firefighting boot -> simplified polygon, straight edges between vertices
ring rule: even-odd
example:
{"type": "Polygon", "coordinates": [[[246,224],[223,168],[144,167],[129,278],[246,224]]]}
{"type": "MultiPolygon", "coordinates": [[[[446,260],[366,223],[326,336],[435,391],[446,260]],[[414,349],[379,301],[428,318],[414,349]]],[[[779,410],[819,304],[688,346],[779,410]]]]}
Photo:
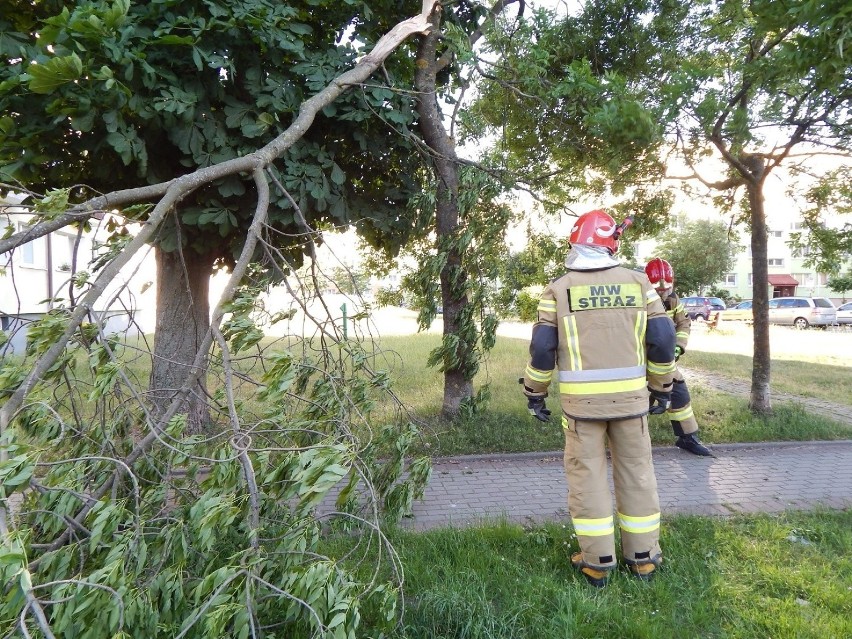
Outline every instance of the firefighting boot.
{"type": "Polygon", "coordinates": [[[676,446],[695,455],[702,456],[714,456],[712,452],[701,442],[695,433],[689,433],[691,434],[680,435],[675,442],[676,446]]]}
{"type": "Polygon", "coordinates": [[[593,587],[598,588],[603,588],[607,584],[609,576],[609,571],[597,569],[585,563],[582,558],[582,552],[572,554],[571,559],[572,566],[580,572],[593,587]]]}
{"type": "Polygon", "coordinates": [[[658,569],[662,562],[662,557],[659,556],[649,562],[639,563],[633,563],[629,564],[629,569],[631,574],[638,579],[642,581],[649,582],[653,579],[658,569]]]}

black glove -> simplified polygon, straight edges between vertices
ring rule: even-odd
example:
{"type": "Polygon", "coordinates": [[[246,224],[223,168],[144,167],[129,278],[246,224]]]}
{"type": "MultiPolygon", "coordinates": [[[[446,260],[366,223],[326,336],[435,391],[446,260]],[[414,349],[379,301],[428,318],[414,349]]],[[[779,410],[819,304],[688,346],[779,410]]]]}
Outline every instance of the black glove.
{"type": "Polygon", "coordinates": [[[542,396],[528,397],[528,412],[542,422],[549,422],[550,420],[551,411],[546,408],[545,403],[545,398],[542,396]]]}
{"type": "Polygon", "coordinates": [[[664,414],[671,404],[671,392],[666,392],[649,389],[650,390],[649,405],[649,414],[664,414]]]}

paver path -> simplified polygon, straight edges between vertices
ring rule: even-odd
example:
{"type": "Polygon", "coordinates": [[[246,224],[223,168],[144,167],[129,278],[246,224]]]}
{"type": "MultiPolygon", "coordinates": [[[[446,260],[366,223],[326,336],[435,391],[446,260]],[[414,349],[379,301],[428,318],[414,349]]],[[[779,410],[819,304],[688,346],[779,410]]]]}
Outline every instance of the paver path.
{"type": "MultiPolygon", "coordinates": [[[[818,506],[840,509],[852,508],[852,441],[715,445],[716,458],[697,457],[674,447],[654,448],[654,460],[663,514],[680,513],[714,515],[751,512],[776,512],[788,509],[811,509],[818,506]]],[[[502,518],[521,523],[551,520],[567,520],[567,486],[560,453],[524,453],[508,455],[454,457],[434,460],[432,478],[423,499],[414,505],[414,516],[405,525],[418,530],[450,525],[461,526],[502,518]]]]}

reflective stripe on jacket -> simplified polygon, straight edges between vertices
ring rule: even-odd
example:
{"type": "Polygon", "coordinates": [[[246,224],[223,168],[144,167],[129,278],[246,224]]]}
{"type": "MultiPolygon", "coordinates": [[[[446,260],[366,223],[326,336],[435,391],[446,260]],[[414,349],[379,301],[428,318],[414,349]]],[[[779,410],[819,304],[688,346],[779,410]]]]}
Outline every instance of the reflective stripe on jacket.
{"type": "Polygon", "coordinates": [[[617,266],[593,271],[570,271],[550,284],[542,294],[530,348],[531,359],[525,371],[524,385],[533,393],[546,393],[552,379],[554,367],[558,367],[558,379],[563,411],[574,419],[598,419],[619,418],[645,414],[648,410],[648,387],[670,391],[674,369],[675,328],[667,315],[661,299],[643,273],[617,266]]]}
{"type": "Polygon", "coordinates": [[[683,304],[675,293],[671,293],[663,301],[667,313],[674,323],[676,332],[676,345],[686,352],[691,329],[691,320],[686,312],[683,304]]]}

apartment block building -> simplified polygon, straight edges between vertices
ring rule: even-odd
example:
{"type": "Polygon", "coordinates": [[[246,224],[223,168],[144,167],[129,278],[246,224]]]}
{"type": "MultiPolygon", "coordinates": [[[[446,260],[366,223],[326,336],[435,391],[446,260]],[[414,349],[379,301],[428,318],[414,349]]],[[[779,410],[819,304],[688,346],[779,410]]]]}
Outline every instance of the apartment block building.
{"type": "MultiPolygon", "coordinates": [[[[91,263],[108,235],[102,219],[93,221],[92,229],[80,232],[73,228],[65,228],[36,239],[0,256],[0,328],[6,336],[3,352],[21,353],[25,347],[28,326],[53,309],[67,308],[86,293],[86,284],[74,283],[81,272],[91,273],[91,263]]],[[[147,290],[154,277],[153,261],[141,257],[126,267],[95,304],[91,319],[101,324],[107,333],[147,331],[153,327],[142,325],[142,308],[154,308],[155,290],[147,290]]],[[[11,194],[0,201],[0,226],[7,232],[19,232],[29,227],[32,218],[22,196],[11,194]]]]}
{"type": "MultiPolygon", "coordinates": [[[[833,291],[828,287],[829,274],[819,272],[805,264],[808,253],[796,254],[789,245],[791,234],[806,232],[800,217],[775,213],[768,220],[767,264],[768,268],[768,298],[792,296],[827,297],[837,305],[847,300],[852,293],[848,291],[846,299],[841,292],[833,291]]],[[[730,292],[731,297],[742,299],[750,299],[753,295],[753,273],[750,237],[746,230],[741,230],[741,250],[737,256],[733,269],[716,286],[730,292]]],[[[852,266],[852,259],[840,266],[841,272],[847,272],[852,266]]]]}

